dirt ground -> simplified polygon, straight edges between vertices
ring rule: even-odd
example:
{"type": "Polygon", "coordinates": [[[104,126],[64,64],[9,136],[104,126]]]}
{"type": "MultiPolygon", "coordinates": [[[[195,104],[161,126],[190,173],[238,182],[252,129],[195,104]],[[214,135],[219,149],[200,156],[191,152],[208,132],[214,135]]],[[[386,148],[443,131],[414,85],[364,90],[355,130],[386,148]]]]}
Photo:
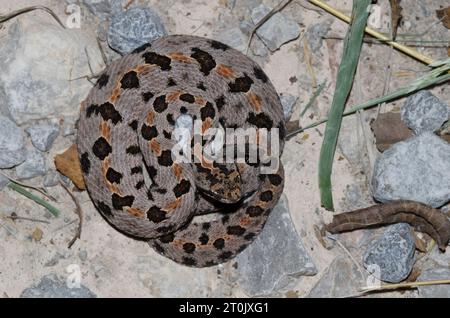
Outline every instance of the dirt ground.
{"type": "MultiPolygon", "coordinates": [[[[46,275],[53,274],[66,279],[73,274],[74,268],[82,273],[82,284],[100,297],[244,297],[248,296],[236,281],[236,272],[232,261],[212,268],[194,269],[175,264],[154,252],[143,242],[134,240],[119,233],[104,221],[95,209],[86,192],[75,192],[85,214],[81,237],[70,250],[66,246],[76,232],[78,217],[73,213],[74,204],[63,188],[57,186],[49,188],[63,214],[57,218],[53,217],[43,208],[9,189],[0,191],[0,216],[9,215],[13,212],[28,217],[47,220],[50,224],[2,219],[0,229],[0,295],[7,297],[19,297],[24,289],[34,286],[46,275]]],[[[347,24],[309,3],[300,0],[293,1],[282,10],[283,15],[295,21],[302,28],[300,37],[263,56],[253,56],[267,73],[279,94],[288,94],[298,97],[292,118],[304,126],[326,116],[331,103],[347,24]],[[322,82],[326,86],[310,109],[300,119],[300,114],[317,88],[322,82]],[[330,25],[324,40],[311,33],[311,27],[318,24],[330,25]]],[[[333,213],[321,208],[318,187],[318,162],[325,125],[320,125],[287,141],[282,158],[286,173],[285,193],[295,227],[318,270],[317,275],[297,277],[290,287],[271,296],[306,297],[322,278],[337,270],[332,265],[337,258],[344,259],[350,270],[349,279],[353,278],[353,258],[359,262],[368,240],[381,231],[357,231],[339,236],[339,243],[328,249],[323,247],[314,228],[331,220],[333,213]]],[[[344,120],[333,168],[332,184],[336,212],[342,212],[373,204],[369,184],[374,162],[378,154],[369,124],[379,111],[399,110],[404,98],[385,105],[350,116],[344,120]]],[[[195,0],[159,1],[145,1],[159,14],[169,34],[184,33],[216,38],[249,17],[249,13],[239,8],[254,7],[261,2],[272,8],[278,1],[264,0],[238,0],[233,10],[229,9],[227,0],[195,0]]],[[[348,106],[354,105],[382,95],[409,82],[425,68],[423,64],[385,45],[365,42],[348,106]]],[[[404,1],[403,18],[398,34],[416,34],[418,39],[431,41],[436,30],[444,27],[436,22],[435,10],[448,3],[444,0],[404,1]]],[[[48,0],[0,0],[0,6],[2,13],[33,4],[47,5],[61,17],[65,17],[65,2],[48,0]]],[[[389,1],[383,0],[377,2],[381,9],[373,24],[381,32],[388,32],[390,20],[389,1]]],[[[74,136],[65,137],[59,136],[48,155],[49,166],[54,166],[50,158],[63,151],[74,142],[74,136]]],[[[14,19],[25,23],[29,19],[51,23],[51,18],[44,12],[32,12],[14,19]]],[[[446,48],[416,48],[434,60],[447,57],[446,48]]],[[[353,1],[331,0],[328,4],[350,15],[353,1]]],[[[374,297],[417,297],[417,290],[379,294],[374,297]]],[[[450,100],[449,87],[441,86],[433,89],[433,93],[443,100],[450,100]]],[[[8,21],[0,31],[0,42],[7,40],[9,28],[15,21],[8,21]]],[[[80,29],[93,36],[93,24],[89,22],[80,29]]],[[[361,277],[355,283],[354,293],[366,283],[361,277]]],[[[39,184],[40,179],[29,182],[39,184]]]]}

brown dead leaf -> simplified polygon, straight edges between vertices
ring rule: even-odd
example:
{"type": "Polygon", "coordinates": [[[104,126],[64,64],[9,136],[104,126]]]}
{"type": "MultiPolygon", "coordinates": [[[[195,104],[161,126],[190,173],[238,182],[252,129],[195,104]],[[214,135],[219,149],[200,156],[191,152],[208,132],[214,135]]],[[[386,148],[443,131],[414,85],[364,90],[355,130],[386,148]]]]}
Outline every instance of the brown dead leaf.
{"type": "Polygon", "coordinates": [[[376,145],[378,150],[382,152],[387,149],[393,144],[406,139],[412,136],[412,132],[408,128],[401,120],[401,116],[400,113],[394,113],[390,112],[388,113],[381,113],[375,121],[370,125],[373,131],[376,138],[376,145]]]}
{"type": "Polygon", "coordinates": [[[438,19],[442,21],[443,25],[447,28],[450,29],[450,7],[448,7],[440,10],[436,10],[436,14],[438,19]]]}
{"type": "Polygon", "coordinates": [[[391,12],[391,16],[392,34],[393,40],[395,40],[397,33],[398,26],[402,18],[402,17],[401,13],[402,9],[400,5],[401,0],[390,0],[391,12]]]}
{"type": "Polygon", "coordinates": [[[80,190],[84,190],[86,188],[85,185],[78,156],[77,146],[74,144],[63,153],[55,156],[54,160],[56,168],[59,172],[68,177],[80,190]]]}
{"type": "Polygon", "coordinates": [[[418,237],[417,232],[416,234],[413,230],[412,232],[413,236],[415,240],[415,248],[421,252],[424,253],[426,253],[427,249],[427,245],[425,241],[418,237]]]}

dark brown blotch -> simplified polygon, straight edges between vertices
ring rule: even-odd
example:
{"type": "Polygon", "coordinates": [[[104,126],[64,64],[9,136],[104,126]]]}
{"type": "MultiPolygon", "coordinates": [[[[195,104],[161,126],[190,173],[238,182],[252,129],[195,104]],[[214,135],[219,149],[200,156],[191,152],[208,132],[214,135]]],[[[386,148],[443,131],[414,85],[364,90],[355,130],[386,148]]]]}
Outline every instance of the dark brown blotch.
{"type": "Polygon", "coordinates": [[[146,50],[146,49],[151,47],[151,44],[150,43],[146,43],[142,45],[132,51],[131,53],[134,54],[140,53],[146,50]]]}
{"type": "Polygon", "coordinates": [[[199,240],[202,245],[206,245],[209,241],[209,237],[206,233],[202,233],[200,237],[199,236],[199,240]]]}
{"type": "Polygon", "coordinates": [[[80,157],[80,162],[81,168],[83,173],[88,174],[90,169],[91,164],[90,163],[89,156],[87,152],[84,152],[80,157]]]}
{"type": "Polygon", "coordinates": [[[136,189],[139,190],[145,185],[145,181],[143,180],[141,180],[137,182],[135,186],[136,189]]]}
{"type": "Polygon", "coordinates": [[[122,180],[123,175],[119,172],[110,167],[109,167],[106,173],[106,179],[111,183],[113,183],[120,184],[121,178],[122,180]]]}
{"type": "Polygon", "coordinates": [[[271,129],[273,126],[273,122],[272,120],[267,114],[263,113],[256,114],[252,112],[250,112],[246,121],[253,125],[254,125],[259,128],[271,129]]]}
{"type": "Polygon", "coordinates": [[[141,128],[141,134],[142,136],[145,140],[149,141],[158,136],[158,132],[156,127],[154,126],[149,126],[145,124],[143,124],[141,128]]]}
{"type": "Polygon", "coordinates": [[[166,101],[166,96],[164,95],[160,95],[162,96],[158,96],[153,103],[154,110],[159,113],[161,113],[167,109],[168,105],[166,101]]]}
{"type": "Polygon", "coordinates": [[[251,86],[254,82],[253,81],[245,72],[243,77],[236,78],[234,82],[230,83],[229,84],[229,89],[231,93],[240,93],[240,92],[244,93],[249,91],[251,87],[251,86]]]}
{"type": "Polygon", "coordinates": [[[202,121],[207,120],[205,119],[210,118],[212,119],[215,117],[216,113],[216,112],[213,106],[210,102],[208,102],[200,109],[201,117],[202,121]]]}
{"type": "Polygon", "coordinates": [[[128,195],[123,197],[115,193],[113,193],[112,198],[112,203],[113,207],[117,210],[121,210],[126,206],[131,207],[134,201],[134,196],[128,195]]]}
{"type": "Polygon", "coordinates": [[[282,177],[276,174],[271,174],[267,176],[271,184],[275,186],[279,186],[282,182],[283,181],[282,177]]]}
{"type": "Polygon", "coordinates": [[[213,246],[217,249],[223,249],[225,244],[225,240],[223,238],[219,238],[214,241],[213,246]]]}
{"type": "Polygon", "coordinates": [[[260,80],[264,83],[266,83],[268,80],[268,78],[264,71],[259,67],[255,66],[253,69],[255,77],[260,80]]]}
{"type": "Polygon", "coordinates": [[[152,97],[153,99],[154,94],[151,92],[144,92],[143,94],[142,92],[142,97],[144,101],[145,102],[147,103],[152,97]]]}
{"type": "Polygon", "coordinates": [[[121,88],[124,89],[132,89],[139,88],[139,86],[140,86],[138,77],[136,71],[130,71],[123,76],[121,80],[121,88]]]}
{"type": "MultiPolygon", "coordinates": [[[[155,223],[157,223],[161,222],[166,219],[166,212],[165,212],[158,207],[156,206],[152,206],[147,212],[147,218],[151,221],[155,223]]],[[[161,237],[161,242],[163,239],[163,237],[161,237]]]]}
{"type": "Polygon", "coordinates": [[[113,216],[112,213],[111,208],[105,203],[101,201],[98,201],[97,203],[97,207],[103,215],[110,217],[113,216]]]}
{"type": "Polygon", "coordinates": [[[200,67],[200,71],[206,76],[210,74],[211,70],[215,68],[216,67],[216,63],[213,57],[208,53],[198,48],[192,48],[192,52],[191,57],[195,59],[199,63],[200,67]]]}
{"type": "Polygon", "coordinates": [[[195,98],[192,94],[186,93],[182,94],[181,94],[179,98],[182,101],[189,103],[193,103],[195,102],[195,98]]]}
{"type": "Polygon", "coordinates": [[[270,202],[273,198],[273,192],[269,190],[267,191],[265,191],[260,194],[260,200],[266,202],[270,202]]]}
{"type": "Polygon", "coordinates": [[[167,167],[172,166],[173,162],[172,157],[171,150],[164,150],[158,158],[158,161],[159,165],[167,167]]]}
{"type": "Polygon", "coordinates": [[[107,85],[109,80],[109,75],[105,73],[103,73],[98,79],[96,83],[96,86],[100,89],[107,85]]]}
{"type": "Polygon", "coordinates": [[[258,206],[248,206],[246,210],[246,214],[247,214],[251,217],[256,217],[261,215],[264,211],[265,210],[258,206]]]}
{"type": "Polygon", "coordinates": [[[194,258],[190,257],[184,257],[182,258],[182,262],[184,265],[191,266],[195,266],[197,265],[197,261],[194,258]]]}
{"type": "Polygon", "coordinates": [[[183,195],[186,194],[190,191],[191,185],[191,184],[188,180],[184,179],[183,178],[173,189],[173,191],[177,199],[183,195]]]}
{"type": "Polygon", "coordinates": [[[225,104],[225,96],[223,95],[221,96],[215,100],[216,105],[219,111],[222,109],[225,104]]]}
{"type": "Polygon", "coordinates": [[[185,252],[190,254],[194,252],[196,248],[195,244],[191,243],[186,243],[184,244],[183,245],[183,249],[185,252]]]}
{"type": "Polygon", "coordinates": [[[112,151],[112,147],[104,137],[99,137],[95,142],[92,148],[92,150],[95,156],[101,160],[104,160],[112,151]]]}
{"type": "Polygon", "coordinates": [[[161,70],[166,71],[170,70],[171,68],[171,59],[166,56],[160,55],[156,53],[152,52],[147,52],[142,55],[142,56],[147,64],[151,64],[159,66],[161,70]]]}
{"type": "Polygon", "coordinates": [[[126,150],[126,153],[132,155],[136,155],[141,153],[141,151],[138,145],[131,145],[133,146],[129,146],[126,150]]]}
{"type": "Polygon", "coordinates": [[[212,40],[210,42],[211,47],[215,49],[219,49],[223,51],[225,51],[229,49],[230,47],[227,45],[218,41],[212,40]]]}
{"type": "Polygon", "coordinates": [[[232,235],[240,236],[244,234],[246,230],[242,227],[238,225],[234,226],[228,226],[227,229],[227,234],[232,235]]]}

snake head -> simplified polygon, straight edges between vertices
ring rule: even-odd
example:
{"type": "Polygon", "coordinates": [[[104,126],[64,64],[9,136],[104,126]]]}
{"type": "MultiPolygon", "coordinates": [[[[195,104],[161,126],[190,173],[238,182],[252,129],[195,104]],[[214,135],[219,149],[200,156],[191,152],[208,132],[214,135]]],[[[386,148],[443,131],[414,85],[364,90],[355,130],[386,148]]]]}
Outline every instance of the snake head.
{"type": "Polygon", "coordinates": [[[214,163],[208,168],[203,168],[200,164],[196,165],[196,186],[205,194],[213,199],[222,203],[235,203],[242,199],[243,194],[242,191],[242,182],[240,174],[235,164],[220,164],[214,163]]]}

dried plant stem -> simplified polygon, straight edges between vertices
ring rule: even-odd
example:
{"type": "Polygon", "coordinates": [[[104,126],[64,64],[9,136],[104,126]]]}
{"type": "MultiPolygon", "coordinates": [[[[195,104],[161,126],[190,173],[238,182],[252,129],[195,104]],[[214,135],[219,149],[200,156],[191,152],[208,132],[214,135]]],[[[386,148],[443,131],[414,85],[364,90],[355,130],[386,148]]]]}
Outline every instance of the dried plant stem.
{"type": "MultiPolygon", "coordinates": [[[[430,64],[434,62],[433,59],[430,58],[411,48],[391,40],[386,36],[381,33],[374,30],[366,26],[365,32],[374,37],[380,40],[385,42],[393,47],[406,54],[414,58],[427,64],[430,64]]],[[[330,13],[340,19],[348,23],[351,23],[351,18],[346,15],[340,11],[323,2],[319,0],[308,0],[309,2],[314,4],[320,7],[324,10],[330,13]]]]}
{"type": "Polygon", "coordinates": [[[416,282],[407,283],[389,284],[383,285],[376,287],[365,287],[361,288],[361,292],[365,293],[374,291],[385,290],[393,289],[408,288],[412,288],[420,286],[440,285],[441,284],[450,284],[450,280],[434,280],[430,281],[416,282]]]}
{"type": "Polygon", "coordinates": [[[0,15],[0,24],[5,22],[13,18],[22,14],[36,10],[41,10],[46,12],[50,14],[58,23],[62,28],[65,28],[64,24],[61,21],[57,15],[49,8],[44,6],[38,5],[34,6],[26,7],[25,8],[19,9],[4,15],[0,15]]]}

